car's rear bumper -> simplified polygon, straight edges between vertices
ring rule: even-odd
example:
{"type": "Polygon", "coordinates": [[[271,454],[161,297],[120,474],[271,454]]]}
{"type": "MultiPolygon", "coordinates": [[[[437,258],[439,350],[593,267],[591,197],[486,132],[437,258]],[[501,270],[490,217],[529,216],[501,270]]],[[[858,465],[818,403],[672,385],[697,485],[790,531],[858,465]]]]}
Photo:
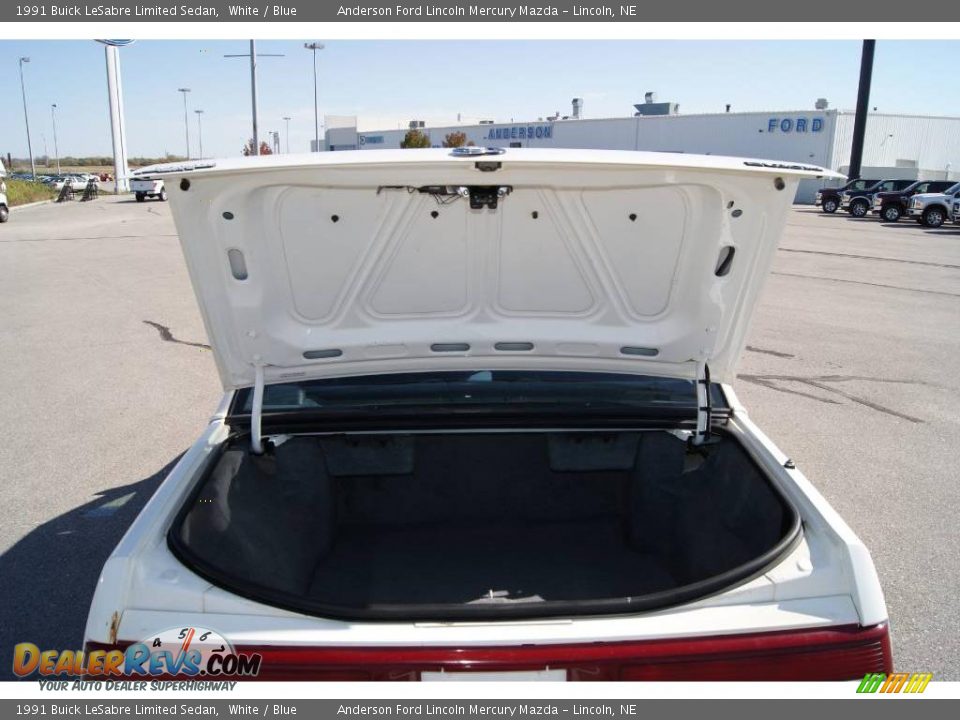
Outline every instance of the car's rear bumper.
{"type": "MultiPolygon", "coordinates": [[[[335,647],[257,644],[234,646],[236,654],[261,656],[257,680],[418,681],[438,673],[506,673],[562,671],[568,681],[665,680],[703,681],[838,680],[860,679],[867,673],[891,673],[893,665],[888,627],[886,623],[868,627],[852,625],[812,629],[719,636],[621,642],[474,647],[427,646],[381,647],[335,647]]],[[[86,652],[115,648],[97,643],[87,643],[86,652]]]]}

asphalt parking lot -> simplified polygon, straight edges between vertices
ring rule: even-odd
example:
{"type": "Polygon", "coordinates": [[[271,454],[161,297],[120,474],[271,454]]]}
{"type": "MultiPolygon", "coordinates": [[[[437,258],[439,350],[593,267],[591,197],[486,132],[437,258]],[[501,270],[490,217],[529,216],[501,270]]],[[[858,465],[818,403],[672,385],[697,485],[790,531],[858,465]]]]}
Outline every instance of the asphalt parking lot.
{"type": "MultiPolygon", "coordinates": [[[[31,641],[43,648],[74,648],[81,640],[86,613],[101,564],[176,459],[199,434],[220,398],[219,382],[184,265],[167,204],[104,196],[95,202],[39,206],[13,212],[10,223],[0,227],[0,519],[0,655],[18,642],[31,641]]],[[[797,463],[867,543],[879,568],[892,620],[898,670],[933,672],[938,679],[960,680],[960,645],[956,642],[960,600],[960,493],[955,460],[960,422],[960,225],[928,231],[907,220],[893,227],[801,207],[794,209],[740,365],[736,391],[760,425],[797,463]]]]}

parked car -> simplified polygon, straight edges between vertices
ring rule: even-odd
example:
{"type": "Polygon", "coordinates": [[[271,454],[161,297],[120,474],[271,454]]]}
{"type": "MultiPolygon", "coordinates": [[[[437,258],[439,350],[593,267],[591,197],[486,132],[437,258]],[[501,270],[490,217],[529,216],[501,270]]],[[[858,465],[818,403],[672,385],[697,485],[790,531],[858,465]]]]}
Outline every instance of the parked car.
{"type": "Polygon", "coordinates": [[[956,224],[960,224],[960,200],[955,200],[953,207],[953,222],[956,224]]]}
{"type": "MultiPolygon", "coordinates": [[[[72,189],[79,192],[85,190],[90,180],[85,174],[72,174],[67,176],[66,177],[66,181],[70,183],[72,189]]],[[[93,181],[96,182],[95,178],[93,181]]]]}
{"type": "Polygon", "coordinates": [[[815,205],[821,207],[822,211],[829,214],[834,213],[840,206],[841,195],[846,190],[863,190],[882,181],[878,179],[855,179],[838,188],[821,188],[817,193],[815,199],[815,205]]]}
{"type": "Polygon", "coordinates": [[[873,196],[873,212],[879,215],[882,220],[892,223],[897,221],[907,213],[909,199],[914,195],[926,193],[939,193],[944,191],[954,184],[952,181],[917,181],[899,191],[879,192],[873,196]]]}
{"type": "Polygon", "coordinates": [[[949,219],[954,201],[960,197],[960,183],[955,183],[941,193],[930,193],[914,195],[910,200],[908,212],[910,217],[928,228],[937,228],[941,226],[949,219]]]}
{"type": "Polygon", "coordinates": [[[214,419],[171,471],[105,563],[84,630],[87,651],[167,643],[171,627],[262,658],[259,678],[428,680],[481,670],[501,679],[856,679],[892,668],[886,606],[869,552],[826,500],[749,418],[730,387],[749,321],[801,179],[834,175],[821,168],[703,156],[609,151],[458,149],[404,151],[326,153],[291,161],[264,157],[149,168],[144,174],[170,183],[176,226],[226,394],[214,419]]]}
{"type": "Polygon", "coordinates": [[[845,210],[853,217],[862,218],[867,216],[873,203],[873,195],[879,192],[899,191],[916,182],[908,179],[887,179],[882,180],[863,190],[845,190],[841,196],[841,209],[845,210]]]}
{"type": "Polygon", "coordinates": [[[131,174],[130,189],[135,195],[137,202],[143,202],[147,198],[155,198],[161,201],[167,201],[167,195],[163,179],[145,174],[138,170],[131,174]]]}
{"type": "Polygon", "coordinates": [[[7,190],[5,182],[6,174],[6,169],[1,159],[0,162],[0,223],[6,223],[9,219],[9,203],[6,194],[7,190]]]}

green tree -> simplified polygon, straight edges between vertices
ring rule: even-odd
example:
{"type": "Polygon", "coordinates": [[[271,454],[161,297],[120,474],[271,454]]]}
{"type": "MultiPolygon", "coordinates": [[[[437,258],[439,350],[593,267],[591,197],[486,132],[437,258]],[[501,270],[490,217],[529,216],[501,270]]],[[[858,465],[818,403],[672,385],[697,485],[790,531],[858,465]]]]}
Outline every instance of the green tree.
{"type": "Polygon", "coordinates": [[[400,145],[403,149],[416,148],[427,148],[431,147],[431,141],[429,136],[421,130],[415,129],[411,129],[406,134],[400,145]]]}
{"type": "Polygon", "coordinates": [[[459,131],[455,131],[446,135],[442,144],[446,148],[454,148],[466,146],[468,143],[465,133],[459,131]]]}

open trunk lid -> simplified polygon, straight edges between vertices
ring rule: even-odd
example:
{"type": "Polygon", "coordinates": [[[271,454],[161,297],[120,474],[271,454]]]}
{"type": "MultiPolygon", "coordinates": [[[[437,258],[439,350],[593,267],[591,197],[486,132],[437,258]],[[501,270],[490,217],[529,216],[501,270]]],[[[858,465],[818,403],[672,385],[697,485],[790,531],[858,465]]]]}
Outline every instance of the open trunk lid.
{"type": "Polygon", "coordinates": [[[259,371],[265,382],[354,374],[471,367],[611,370],[693,378],[697,363],[708,363],[714,380],[729,380],[743,342],[748,321],[800,178],[837,176],[819,167],[718,157],[612,151],[510,149],[496,155],[474,148],[453,150],[343,152],[157,166],[144,171],[152,177],[166,176],[184,252],[225,389],[254,385],[259,371]]]}

